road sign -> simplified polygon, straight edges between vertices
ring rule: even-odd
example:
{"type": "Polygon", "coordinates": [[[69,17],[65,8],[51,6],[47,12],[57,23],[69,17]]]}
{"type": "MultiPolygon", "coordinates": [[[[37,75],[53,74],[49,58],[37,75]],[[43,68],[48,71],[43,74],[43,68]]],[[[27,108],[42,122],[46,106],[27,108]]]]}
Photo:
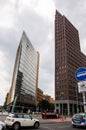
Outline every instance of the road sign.
{"type": "Polygon", "coordinates": [[[79,93],[84,92],[86,92],[86,81],[81,81],[79,82],[78,83],[78,89],[79,93]]]}
{"type": "Polygon", "coordinates": [[[80,67],[80,68],[76,70],[75,76],[77,80],[82,81],[86,80],[86,68],[82,67],[80,67]]]}

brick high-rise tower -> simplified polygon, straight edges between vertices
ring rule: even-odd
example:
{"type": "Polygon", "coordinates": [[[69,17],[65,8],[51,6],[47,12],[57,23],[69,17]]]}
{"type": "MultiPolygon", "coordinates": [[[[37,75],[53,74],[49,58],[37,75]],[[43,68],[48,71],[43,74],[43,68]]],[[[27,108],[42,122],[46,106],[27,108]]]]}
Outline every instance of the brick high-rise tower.
{"type": "Polygon", "coordinates": [[[83,111],[83,105],[82,94],[80,94],[78,93],[78,89],[77,82],[75,78],[75,74],[76,70],[80,67],[86,67],[86,56],[81,52],[80,47],[79,36],[78,31],[70,22],[66,17],[61,15],[58,11],[56,11],[55,20],[55,108],[57,112],[57,113],[61,113],[69,115],[70,113],[74,114],[73,113],[77,112],[77,108],[79,108],[79,111],[83,111]]]}

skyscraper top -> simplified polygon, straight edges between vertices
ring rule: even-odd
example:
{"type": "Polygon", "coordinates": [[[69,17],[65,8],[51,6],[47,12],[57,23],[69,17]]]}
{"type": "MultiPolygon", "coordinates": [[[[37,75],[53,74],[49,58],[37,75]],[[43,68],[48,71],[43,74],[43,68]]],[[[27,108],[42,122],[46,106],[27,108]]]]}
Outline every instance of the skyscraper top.
{"type": "MultiPolygon", "coordinates": [[[[35,50],[28,37],[25,32],[26,31],[23,31],[22,36],[20,42],[21,45],[22,42],[22,44],[26,42],[27,45],[28,43],[27,47],[32,46],[30,47],[34,49],[32,50],[35,50]]],[[[20,45],[19,45],[19,46],[20,46],[20,45]]]]}
{"type": "Polygon", "coordinates": [[[78,31],[74,25],[67,19],[65,15],[62,15],[57,9],[56,12],[56,17],[59,16],[59,17],[67,20],[73,27],[74,28],[78,31]]]}

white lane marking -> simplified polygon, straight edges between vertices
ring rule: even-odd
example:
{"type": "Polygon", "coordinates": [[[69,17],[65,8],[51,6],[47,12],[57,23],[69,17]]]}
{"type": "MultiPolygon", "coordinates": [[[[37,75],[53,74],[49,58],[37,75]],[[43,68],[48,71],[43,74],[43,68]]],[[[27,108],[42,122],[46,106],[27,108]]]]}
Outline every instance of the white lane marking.
{"type": "Polygon", "coordinates": [[[48,127],[47,127],[40,127],[42,128],[50,130],[56,130],[48,127]]]}
{"type": "Polygon", "coordinates": [[[71,127],[71,124],[69,125],[58,126],[57,128],[66,128],[71,127]]]}
{"type": "MultiPolygon", "coordinates": [[[[71,127],[71,124],[69,125],[57,126],[57,130],[59,127],[59,129],[71,127]]],[[[55,129],[47,127],[42,127],[40,128],[45,128],[49,130],[55,130],[55,129]]]]}

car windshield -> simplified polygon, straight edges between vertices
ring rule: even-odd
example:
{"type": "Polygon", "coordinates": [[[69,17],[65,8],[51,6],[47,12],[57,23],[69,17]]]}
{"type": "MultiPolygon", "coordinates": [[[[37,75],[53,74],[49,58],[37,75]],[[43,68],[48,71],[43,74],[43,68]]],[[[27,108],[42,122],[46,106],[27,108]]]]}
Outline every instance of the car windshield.
{"type": "Polygon", "coordinates": [[[14,114],[9,114],[9,117],[14,117],[14,114]]]}
{"type": "Polygon", "coordinates": [[[32,119],[31,115],[27,114],[22,113],[24,114],[17,113],[13,113],[15,114],[9,114],[9,117],[14,118],[23,118],[32,119]]]}
{"type": "Polygon", "coordinates": [[[25,113],[24,118],[29,119],[31,119],[31,116],[26,114],[25,113]]]}
{"type": "Polygon", "coordinates": [[[84,115],[78,114],[77,114],[73,116],[73,118],[77,118],[78,119],[83,118],[84,115]]]}

